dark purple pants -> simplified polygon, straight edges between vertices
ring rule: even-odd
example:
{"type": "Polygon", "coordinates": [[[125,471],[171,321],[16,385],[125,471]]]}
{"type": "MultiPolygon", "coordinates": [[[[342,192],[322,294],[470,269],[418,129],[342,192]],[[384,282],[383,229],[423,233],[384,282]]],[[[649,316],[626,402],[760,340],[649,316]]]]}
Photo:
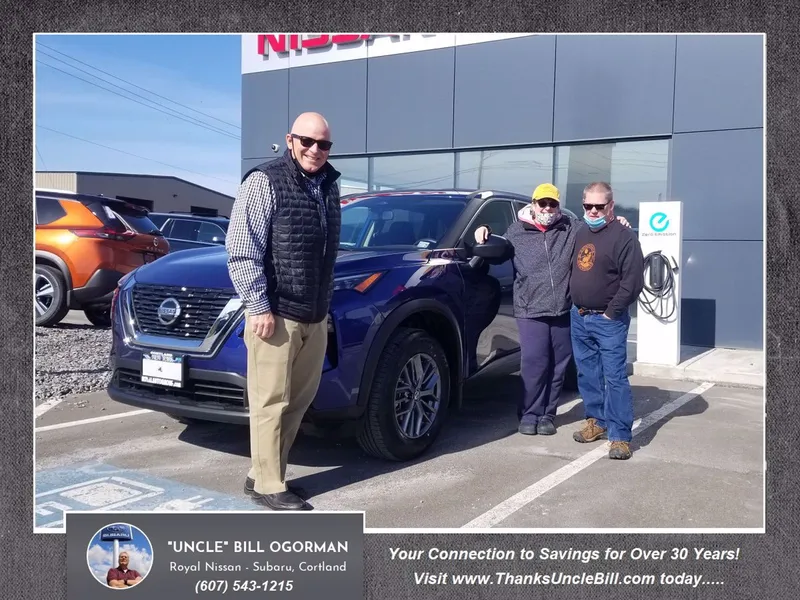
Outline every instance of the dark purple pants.
{"type": "Polygon", "coordinates": [[[555,417],[567,367],[572,356],[570,329],[570,314],[557,317],[547,317],[532,319],[517,319],[520,336],[521,358],[521,375],[524,387],[524,393],[518,408],[518,417],[521,423],[536,424],[543,418],[553,420],[555,417]]]}

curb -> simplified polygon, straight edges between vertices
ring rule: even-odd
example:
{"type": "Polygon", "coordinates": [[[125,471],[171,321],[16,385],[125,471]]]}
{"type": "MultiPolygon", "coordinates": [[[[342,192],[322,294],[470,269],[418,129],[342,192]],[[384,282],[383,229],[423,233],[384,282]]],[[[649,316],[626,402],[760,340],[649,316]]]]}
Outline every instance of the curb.
{"type": "Polygon", "coordinates": [[[639,376],[657,378],[675,379],[697,383],[709,382],[719,386],[754,389],[764,389],[763,376],[746,373],[729,373],[719,376],[707,371],[701,373],[687,370],[688,365],[672,367],[648,363],[633,362],[633,373],[639,376]]]}

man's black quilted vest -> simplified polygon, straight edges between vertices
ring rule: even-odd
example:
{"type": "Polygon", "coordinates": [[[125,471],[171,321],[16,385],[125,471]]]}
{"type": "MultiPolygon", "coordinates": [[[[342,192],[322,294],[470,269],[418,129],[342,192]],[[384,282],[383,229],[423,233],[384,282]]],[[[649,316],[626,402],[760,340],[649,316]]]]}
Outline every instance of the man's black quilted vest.
{"type": "Polygon", "coordinates": [[[318,323],[327,317],[333,290],[333,271],[339,245],[341,217],[338,186],[334,184],[340,175],[327,161],[323,168],[326,174],[322,187],[323,196],[327,209],[327,239],[322,224],[324,214],[319,202],[307,187],[304,176],[291,157],[288,149],[282,157],[257,166],[246,173],[243,180],[256,169],[267,174],[274,192],[275,206],[264,264],[267,277],[271,309],[274,314],[303,323],[318,323]]]}

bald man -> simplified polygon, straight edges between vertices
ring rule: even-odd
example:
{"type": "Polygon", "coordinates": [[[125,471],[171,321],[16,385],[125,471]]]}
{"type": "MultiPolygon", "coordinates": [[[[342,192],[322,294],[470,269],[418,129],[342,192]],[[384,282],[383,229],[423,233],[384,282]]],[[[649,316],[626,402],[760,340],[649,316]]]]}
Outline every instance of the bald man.
{"type": "Polygon", "coordinates": [[[298,116],[286,137],[287,149],[281,157],[259,165],[245,173],[236,197],[227,234],[228,268],[233,285],[245,308],[244,340],[248,355],[247,379],[252,464],[243,488],[258,504],[273,510],[311,510],[298,489],[287,486],[285,479],[288,456],[304,415],[314,398],[320,381],[327,342],[327,319],[333,288],[333,272],[340,236],[339,173],[327,161],[332,144],[329,125],[320,113],[305,113],[298,116]]]}

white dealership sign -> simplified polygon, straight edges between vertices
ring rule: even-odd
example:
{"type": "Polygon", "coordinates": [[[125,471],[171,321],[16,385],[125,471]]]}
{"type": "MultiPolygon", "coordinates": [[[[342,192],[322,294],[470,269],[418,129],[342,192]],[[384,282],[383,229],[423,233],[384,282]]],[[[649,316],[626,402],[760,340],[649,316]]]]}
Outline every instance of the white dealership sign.
{"type": "Polygon", "coordinates": [[[413,34],[247,34],[242,36],[242,74],[377,57],[405,53],[443,48],[529,36],[533,34],[413,34]]]}

